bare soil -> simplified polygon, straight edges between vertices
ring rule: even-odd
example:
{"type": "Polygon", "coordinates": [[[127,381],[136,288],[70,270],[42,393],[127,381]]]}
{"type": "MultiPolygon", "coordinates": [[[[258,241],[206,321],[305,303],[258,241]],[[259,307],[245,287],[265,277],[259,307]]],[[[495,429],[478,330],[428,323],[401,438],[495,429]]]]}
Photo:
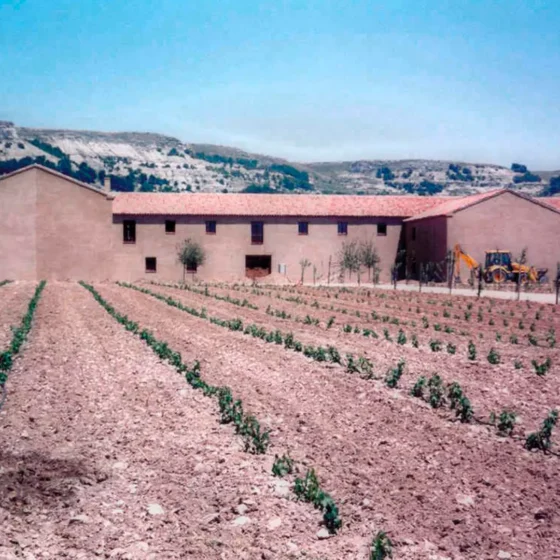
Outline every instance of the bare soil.
{"type": "Polygon", "coordinates": [[[344,558],[337,540],[317,541],[319,515],[307,505],[289,500],[270,473],[273,457],[247,455],[229,426],[220,425],[216,402],[191,389],[175,370],[159,361],[149,348],[110,317],[86,290],[76,284],[48,283],[37,309],[30,338],[17,359],[8,382],[8,399],[0,415],[0,559],[114,558],[119,559],[226,559],[287,558],[307,551],[306,557],[344,558]]]}
{"type": "MultiPolygon", "coordinates": [[[[550,409],[560,406],[560,349],[516,345],[495,342],[491,327],[481,325],[478,330],[485,335],[483,340],[476,337],[477,358],[474,362],[467,358],[468,337],[440,332],[411,326],[402,327],[407,337],[407,345],[396,344],[397,332],[401,327],[382,323],[372,325],[355,317],[343,316],[343,323],[337,320],[331,329],[325,329],[325,325],[332,313],[321,309],[303,309],[295,303],[284,302],[280,307],[301,320],[297,321],[268,316],[264,310],[269,306],[278,305],[277,300],[263,296],[248,299],[252,303],[258,302],[259,310],[248,309],[183,290],[158,286],[148,286],[152,291],[167,295],[199,309],[205,307],[210,315],[225,319],[239,317],[267,328],[293,332],[297,339],[306,344],[337,347],[343,356],[347,353],[366,356],[373,362],[376,374],[382,376],[402,358],[406,361],[406,371],[399,385],[407,393],[421,375],[428,377],[437,372],[448,383],[455,381],[459,383],[471,401],[477,415],[487,420],[492,412],[499,414],[504,408],[518,413],[517,430],[519,436],[536,429],[550,409]],[[373,327],[380,339],[367,338],[360,334],[342,332],[342,325],[346,322],[373,327]],[[545,377],[537,376],[531,364],[533,358],[541,364],[548,356],[552,359],[553,367],[545,377]],[[302,320],[307,311],[320,320],[320,326],[302,324],[302,320]],[[499,353],[501,364],[491,365],[486,358],[492,347],[499,353]],[[428,344],[433,338],[442,341],[442,350],[434,353],[428,344]],[[456,355],[446,352],[446,343],[453,343],[457,347],[456,355]],[[421,343],[419,348],[411,347],[410,342],[413,332],[421,343]],[[392,342],[384,340],[383,329],[389,330],[392,342]],[[523,369],[515,370],[514,363],[517,359],[523,363],[523,369]]],[[[401,316],[396,310],[394,316],[401,316]]]]}
{"type": "MultiPolygon", "coordinates": [[[[482,426],[453,423],[439,416],[423,403],[386,388],[383,384],[357,378],[330,364],[316,364],[297,354],[200,320],[136,291],[109,285],[98,285],[99,291],[117,308],[150,329],[189,359],[201,359],[203,375],[212,383],[230,385],[237,396],[271,428],[274,446],[291,449],[294,457],[316,467],[322,483],[340,505],[345,525],[340,534],[327,542],[326,555],[336,558],[366,558],[368,542],[375,531],[385,529],[396,542],[396,559],[492,559],[505,552],[515,558],[547,560],[560,557],[558,457],[526,452],[517,440],[497,437],[493,431],[482,426]]],[[[244,318],[248,310],[240,308],[232,315],[244,318]]],[[[196,305],[200,302],[186,293],[185,299],[196,305]]]]}

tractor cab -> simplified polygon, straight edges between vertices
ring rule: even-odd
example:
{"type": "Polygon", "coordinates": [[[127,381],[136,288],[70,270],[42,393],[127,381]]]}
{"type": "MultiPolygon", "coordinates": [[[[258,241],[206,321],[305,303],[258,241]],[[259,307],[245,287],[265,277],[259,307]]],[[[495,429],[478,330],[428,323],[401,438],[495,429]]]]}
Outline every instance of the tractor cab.
{"type": "Polygon", "coordinates": [[[497,266],[502,267],[511,272],[512,268],[511,252],[509,251],[491,250],[493,251],[486,251],[486,256],[485,267],[486,269],[497,266]]]}

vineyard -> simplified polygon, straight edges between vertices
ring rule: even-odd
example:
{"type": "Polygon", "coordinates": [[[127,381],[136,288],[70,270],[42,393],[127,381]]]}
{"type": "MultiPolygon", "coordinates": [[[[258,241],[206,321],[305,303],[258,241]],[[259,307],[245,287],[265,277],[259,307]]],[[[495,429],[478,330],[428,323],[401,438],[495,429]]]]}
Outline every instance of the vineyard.
{"type": "Polygon", "coordinates": [[[515,558],[547,560],[560,557],[560,485],[558,481],[560,428],[557,424],[560,401],[560,310],[553,305],[372,289],[215,284],[0,282],[0,383],[2,387],[0,471],[1,558],[200,558],[417,559],[422,560],[515,558]]]}

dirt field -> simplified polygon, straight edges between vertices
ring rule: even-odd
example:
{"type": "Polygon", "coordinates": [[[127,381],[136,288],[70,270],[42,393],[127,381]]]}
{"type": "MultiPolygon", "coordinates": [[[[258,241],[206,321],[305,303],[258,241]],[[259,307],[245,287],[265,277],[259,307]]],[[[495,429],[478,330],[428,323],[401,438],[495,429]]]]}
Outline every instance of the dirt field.
{"type": "MultiPolygon", "coordinates": [[[[376,532],[384,529],[393,541],[395,559],[445,560],[510,558],[548,560],[560,558],[560,511],[559,457],[523,449],[523,440],[558,402],[557,348],[542,345],[546,333],[558,323],[550,309],[542,309],[534,332],[541,345],[498,343],[487,318],[504,319],[512,304],[498,301],[492,310],[484,309],[484,324],[464,320],[465,301],[454,298],[450,316],[443,319],[444,295],[431,302],[414,294],[400,294],[402,299],[365,299],[361,292],[328,292],[305,288],[256,293],[226,287],[210,289],[213,294],[246,299],[259,309],[251,309],[192,292],[149,285],[150,289],[226,321],[232,318],[293,334],[306,345],[336,346],[342,354],[366,355],[381,374],[403,357],[407,366],[397,389],[391,389],[381,380],[363,378],[334,363],[314,361],[298,353],[193,316],[133,289],[107,284],[94,285],[104,299],[182,354],[184,362],[200,361],[203,378],[214,385],[227,385],[271,432],[271,446],[264,457],[246,454],[230,426],[219,425],[216,402],[191,389],[172,367],[160,362],[146,345],[111,318],[85,289],[75,284],[47,284],[30,337],[9,378],[7,403],[0,415],[2,497],[0,501],[0,558],[291,558],[368,559],[368,546],[376,532]],[[408,393],[419,375],[429,375],[437,370],[446,381],[459,380],[480,418],[508,406],[521,414],[512,437],[500,437],[493,426],[458,422],[448,407],[436,410],[408,393]],[[293,494],[270,473],[274,455],[289,449],[292,457],[307,467],[314,467],[325,490],[332,495],[339,507],[344,525],[337,535],[318,540],[321,515],[308,504],[294,501],[293,494]],[[484,336],[476,339],[479,356],[472,362],[465,353],[469,337],[432,330],[434,319],[484,336]],[[553,368],[540,378],[530,368],[529,359],[551,357],[553,368]],[[456,354],[430,351],[429,340],[436,337],[457,344],[456,354]],[[377,339],[342,330],[345,322],[377,330],[377,339]],[[370,319],[373,309],[401,319],[406,325],[370,319]],[[499,349],[502,363],[491,366],[485,356],[491,345],[499,349]],[[399,328],[406,332],[407,343],[396,344],[399,328]],[[309,300],[307,304],[279,299],[277,295],[309,300]],[[292,318],[270,316],[270,309],[282,310],[292,318]],[[520,355],[527,364],[522,370],[512,367],[520,355]],[[421,325],[421,316],[429,316],[429,335],[421,325]],[[411,334],[418,334],[419,348],[410,345],[411,334]],[[306,314],[319,321],[316,325],[303,323],[306,314]],[[392,341],[384,339],[383,328],[388,328],[392,341]],[[329,329],[326,325],[333,314],[337,319],[329,329]]],[[[539,306],[524,309],[534,317],[539,306]]]]}
{"type": "Polygon", "coordinates": [[[31,558],[170,558],[282,558],[299,549],[329,553],[338,549],[316,539],[318,516],[308,505],[289,500],[270,473],[272,457],[247,456],[230,427],[220,425],[214,402],[193,391],[172,368],[161,363],[149,349],[115,322],[81,286],[48,283],[37,311],[32,335],[9,378],[7,403],[0,415],[1,454],[0,469],[0,559],[31,558]]]}

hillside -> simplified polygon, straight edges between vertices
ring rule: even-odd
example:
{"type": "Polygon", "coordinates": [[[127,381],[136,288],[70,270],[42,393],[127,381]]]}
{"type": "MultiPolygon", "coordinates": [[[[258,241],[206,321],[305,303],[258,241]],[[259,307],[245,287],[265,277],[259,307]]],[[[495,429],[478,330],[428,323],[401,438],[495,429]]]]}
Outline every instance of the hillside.
{"type": "Polygon", "coordinates": [[[423,160],[404,160],[394,161],[370,160],[347,162],[293,163],[277,158],[249,153],[235,148],[205,144],[184,143],[175,138],[159,134],[128,132],[116,133],[25,128],[4,121],[0,123],[0,175],[33,162],[39,162],[86,182],[101,185],[106,175],[110,175],[113,189],[124,191],[130,190],[176,192],[312,192],[363,194],[469,194],[493,188],[510,187],[532,194],[540,193],[558,172],[529,173],[521,167],[518,173],[499,165],[423,160]]]}

